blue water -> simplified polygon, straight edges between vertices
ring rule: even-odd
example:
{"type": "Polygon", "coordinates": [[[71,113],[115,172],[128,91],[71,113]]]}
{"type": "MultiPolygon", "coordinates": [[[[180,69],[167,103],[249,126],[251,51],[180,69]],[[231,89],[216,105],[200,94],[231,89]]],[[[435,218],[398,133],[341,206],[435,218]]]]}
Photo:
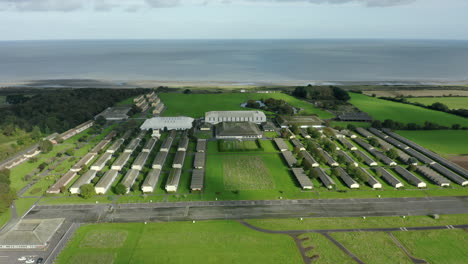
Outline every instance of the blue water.
{"type": "Polygon", "coordinates": [[[24,80],[85,78],[90,79],[131,80],[202,81],[268,82],[310,80],[331,81],[407,81],[413,80],[452,81],[468,80],[468,41],[391,40],[108,40],[104,41],[18,41],[0,42],[0,82],[24,80]]]}

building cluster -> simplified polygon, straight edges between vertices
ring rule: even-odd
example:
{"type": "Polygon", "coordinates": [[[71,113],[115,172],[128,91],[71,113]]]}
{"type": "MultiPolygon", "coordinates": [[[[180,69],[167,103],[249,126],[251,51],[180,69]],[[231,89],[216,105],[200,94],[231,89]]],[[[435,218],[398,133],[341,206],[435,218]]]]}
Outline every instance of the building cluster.
{"type": "Polygon", "coordinates": [[[185,160],[187,152],[189,141],[187,134],[187,130],[182,133],[174,160],[172,165],[172,169],[170,171],[168,180],[167,180],[165,188],[167,192],[176,192],[178,189],[182,172],[182,170],[185,160]]]}

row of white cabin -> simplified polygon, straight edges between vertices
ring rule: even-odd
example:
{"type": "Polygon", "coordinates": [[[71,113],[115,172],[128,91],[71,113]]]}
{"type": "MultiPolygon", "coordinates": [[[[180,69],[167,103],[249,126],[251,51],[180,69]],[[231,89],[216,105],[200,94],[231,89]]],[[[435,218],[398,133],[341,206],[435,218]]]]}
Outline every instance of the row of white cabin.
{"type": "Polygon", "coordinates": [[[184,165],[186,154],[188,147],[189,143],[189,139],[187,136],[187,131],[185,131],[180,139],[176,154],[173,162],[171,171],[170,171],[168,179],[166,183],[165,188],[167,192],[175,192],[179,189],[178,188],[180,181],[182,170],[183,165],[184,165]]]}

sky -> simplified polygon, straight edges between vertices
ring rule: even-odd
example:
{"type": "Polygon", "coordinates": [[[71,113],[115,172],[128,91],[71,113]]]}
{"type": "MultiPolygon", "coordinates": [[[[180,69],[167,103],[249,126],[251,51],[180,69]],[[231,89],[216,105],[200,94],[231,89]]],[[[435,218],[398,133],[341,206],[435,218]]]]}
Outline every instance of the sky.
{"type": "Polygon", "coordinates": [[[41,40],[64,39],[324,39],[332,38],[413,39],[461,39],[468,40],[468,0],[0,0],[0,40],[41,40]]]}

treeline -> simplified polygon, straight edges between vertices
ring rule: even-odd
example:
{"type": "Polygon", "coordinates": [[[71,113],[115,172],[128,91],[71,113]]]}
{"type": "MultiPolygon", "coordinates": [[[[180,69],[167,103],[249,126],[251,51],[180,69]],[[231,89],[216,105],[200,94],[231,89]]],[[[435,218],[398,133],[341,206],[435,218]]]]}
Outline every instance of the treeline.
{"type": "Polygon", "coordinates": [[[379,99],[381,99],[396,102],[413,105],[429,109],[448,113],[456,115],[467,118],[468,116],[468,109],[449,109],[449,107],[442,103],[438,102],[436,102],[430,105],[426,105],[416,102],[411,102],[403,98],[395,97],[397,98],[389,97],[379,97],[379,99]]]}
{"type": "Polygon", "coordinates": [[[17,197],[16,194],[15,190],[11,189],[10,184],[11,183],[10,178],[10,171],[6,169],[2,170],[0,170],[0,214],[6,212],[11,205],[13,201],[17,197]]]}
{"type": "Polygon", "coordinates": [[[350,99],[348,92],[339,87],[333,86],[313,86],[309,84],[308,86],[304,86],[296,87],[292,94],[294,96],[305,99],[318,100],[334,100],[346,102],[350,99]]]}
{"type": "Polygon", "coordinates": [[[279,100],[271,98],[264,100],[262,98],[261,102],[265,105],[263,107],[258,101],[254,100],[248,100],[246,104],[246,107],[250,108],[259,109],[272,112],[279,114],[286,115],[293,115],[295,111],[293,107],[283,100],[279,100]]]}
{"type": "Polygon", "coordinates": [[[16,127],[20,128],[27,131],[32,131],[35,126],[39,127],[42,133],[49,134],[55,132],[63,132],[91,119],[97,114],[116,103],[129,97],[144,93],[146,89],[58,89],[54,90],[35,90],[33,95],[28,94],[27,96],[21,93],[8,95],[9,107],[0,108],[0,128],[4,131],[14,131],[16,127]]]}
{"type": "Polygon", "coordinates": [[[424,124],[408,123],[407,124],[392,120],[388,119],[387,119],[383,121],[377,120],[372,121],[371,126],[378,129],[384,128],[388,128],[394,130],[443,130],[452,129],[457,130],[461,129],[464,130],[468,130],[468,127],[463,127],[459,124],[454,124],[450,127],[437,124],[429,121],[425,121],[424,124]]]}

